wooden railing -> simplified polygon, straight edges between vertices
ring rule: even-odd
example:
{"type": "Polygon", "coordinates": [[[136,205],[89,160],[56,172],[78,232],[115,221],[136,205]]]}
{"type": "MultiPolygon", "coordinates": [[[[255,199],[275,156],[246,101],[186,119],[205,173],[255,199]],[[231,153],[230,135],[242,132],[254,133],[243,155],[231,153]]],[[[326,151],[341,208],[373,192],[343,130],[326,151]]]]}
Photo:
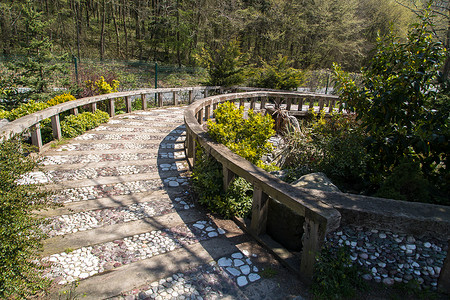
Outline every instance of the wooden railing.
{"type": "Polygon", "coordinates": [[[61,139],[62,135],[61,131],[59,115],[64,112],[69,111],[74,115],[78,114],[79,108],[89,106],[91,112],[97,111],[97,104],[104,101],[108,103],[106,106],[111,117],[115,116],[115,101],[120,98],[125,100],[125,109],[126,113],[132,112],[132,97],[140,96],[141,105],[143,110],[147,109],[149,97],[146,95],[156,96],[157,102],[157,106],[162,107],[164,103],[163,100],[163,94],[172,93],[172,105],[178,105],[179,93],[187,93],[188,98],[187,102],[191,104],[194,100],[194,93],[201,91],[206,98],[211,91],[220,92],[223,90],[218,87],[189,87],[185,88],[173,88],[147,89],[125,92],[113,93],[69,101],[23,117],[7,124],[0,129],[0,139],[7,139],[16,134],[20,134],[30,129],[32,144],[37,147],[39,152],[43,146],[40,127],[40,122],[46,119],[50,118],[51,120],[53,139],[61,139]]]}
{"type": "Polygon", "coordinates": [[[317,100],[324,105],[328,102],[330,111],[334,108],[337,98],[333,96],[322,96],[298,93],[285,93],[257,91],[258,92],[237,93],[213,96],[191,104],[185,112],[186,137],[186,151],[189,158],[195,166],[195,150],[198,144],[209,154],[222,164],[223,168],[224,188],[226,189],[235,176],[242,177],[253,185],[254,189],[250,230],[256,236],[264,234],[266,230],[268,211],[268,201],[269,197],[277,200],[304,218],[304,233],[302,241],[302,252],[299,272],[305,279],[312,278],[315,259],[324,241],[325,235],[339,227],[341,215],[336,209],[321,201],[307,191],[293,187],[230,151],[227,147],[213,142],[209,139],[202,125],[205,121],[211,117],[218,104],[228,101],[239,102],[243,106],[245,101],[250,102],[250,108],[264,108],[270,99],[279,103],[284,102],[290,110],[292,104],[297,104],[301,111],[304,103],[311,103],[317,100]]]}

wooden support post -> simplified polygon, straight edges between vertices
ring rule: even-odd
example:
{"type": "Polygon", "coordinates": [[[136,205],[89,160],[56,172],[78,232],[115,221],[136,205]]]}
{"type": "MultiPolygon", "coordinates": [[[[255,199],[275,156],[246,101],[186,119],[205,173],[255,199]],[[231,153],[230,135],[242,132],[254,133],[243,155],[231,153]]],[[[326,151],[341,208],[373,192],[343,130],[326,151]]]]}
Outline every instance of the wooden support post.
{"type": "Polygon", "coordinates": [[[303,103],[303,98],[300,97],[298,100],[298,111],[302,111],[303,103]]]}
{"type": "Polygon", "coordinates": [[[132,111],[132,107],[131,98],[129,96],[125,96],[125,103],[126,109],[126,113],[131,113],[132,111]]]}
{"type": "Polygon", "coordinates": [[[71,114],[76,115],[74,116],[78,115],[78,108],[77,107],[70,110],[71,114]]]}
{"type": "Polygon", "coordinates": [[[224,166],[223,167],[223,187],[224,191],[226,191],[234,178],[235,178],[236,175],[230,170],[224,166]]]}
{"type": "Polygon", "coordinates": [[[205,121],[207,121],[210,117],[210,105],[209,105],[205,107],[205,121]]]}
{"type": "Polygon", "coordinates": [[[243,107],[245,104],[245,102],[243,98],[242,97],[239,101],[239,107],[243,107]]]}
{"type": "Polygon", "coordinates": [[[215,118],[215,110],[217,109],[218,105],[218,103],[214,103],[213,106],[212,117],[215,118]]]}
{"type": "Polygon", "coordinates": [[[286,102],[287,104],[286,110],[289,111],[291,108],[292,102],[292,98],[287,98],[286,102]]]}
{"type": "Polygon", "coordinates": [[[43,145],[42,143],[42,139],[40,127],[40,123],[38,123],[30,127],[30,128],[32,143],[32,145],[36,146],[36,147],[39,153],[41,150],[43,145]]]}
{"type": "Polygon", "coordinates": [[[59,114],[57,114],[51,117],[52,133],[54,139],[60,140],[62,137],[59,114]]]}
{"type": "Polygon", "coordinates": [[[329,111],[327,112],[332,113],[335,105],[336,100],[335,99],[331,99],[329,103],[329,111]]]}
{"type": "Polygon", "coordinates": [[[158,97],[158,105],[159,107],[163,107],[163,94],[161,93],[157,93],[158,97]]]}
{"type": "Polygon", "coordinates": [[[90,109],[92,113],[95,113],[97,109],[97,103],[95,102],[90,104],[90,109]]]}
{"type": "Polygon", "coordinates": [[[323,98],[319,98],[319,111],[321,111],[324,107],[324,99],[323,98]]]}
{"type": "Polygon", "coordinates": [[[203,124],[203,107],[202,109],[198,111],[197,116],[197,120],[200,125],[203,124]]]}
{"type": "Polygon", "coordinates": [[[311,280],[313,275],[314,266],[317,255],[319,254],[325,238],[325,228],[318,223],[311,219],[305,216],[304,231],[302,242],[302,251],[300,268],[300,272],[306,280],[311,280]]]}
{"type": "Polygon", "coordinates": [[[255,108],[255,98],[251,98],[247,100],[251,101],[250,102],[250,109],[254,110],[255,108]]]}
{"type": "Polygon", "coordinates": [[[266,231],[267,220],[269,203],[268,199],[269,199],[268,195],[261,190],[254,186],[253,198],[252,211],[252,218],[251,222],[250,229],[252,233],[258,236],[265,233],[266,231]]]}
{"type": "Polygon", "coordinates": [[[146,94],[141,94],[142,110],[147,110],[147,107],[146,94]]]}
{"type": "Polygon", "coordinates": [[[173,93],[173,100],[174,106],[177,106],[178,104],[178,100],[177,93],[175,90],[173,93]]]}
{"type": "Polygon", "coordinates": [[[260,97],[260,103],[261,101],[260,109],[264,109],[265,108],[266,98],[267,97],[260,97]]]}
{"type": "Polygon", "coordinates": [[[313,98],[310,98],[309,109],[313,108],[314,107],[315,97],[311,97],[313,98]]]}
{"type": "Polygon", "coordinates": [[[450,294],[450,248],[449,248],[442,268],[440,274],[438,281],[438,289],[443,292],[447,294],[450,294]]]}
{"type": "Polygon", "coordinates": [[[115,99],[109,99],[109,112],[108,112],[111,118],[115,116],[115,99]]]}
{"type": "Polygon", "coordinates": [[[192,148],[192,141],[193,143],[192,135],[187,133],[185,142],[186,156],[188,158],[193,158],[195,154],[195,149],[192,148]]]}
{"type": "Polygon", "coordinates": [[[205,89],[204,92],[204,98],[207,98],[209,94],[208,91],[209,93],[208,89],[205,89]]]}
{"type": "Polygon", "coordinates": [[[193,91],[191,90],[189,90],[189,98],[188,102],[189,100],[188,104],[191,104],[193,101],[193,91]]]}

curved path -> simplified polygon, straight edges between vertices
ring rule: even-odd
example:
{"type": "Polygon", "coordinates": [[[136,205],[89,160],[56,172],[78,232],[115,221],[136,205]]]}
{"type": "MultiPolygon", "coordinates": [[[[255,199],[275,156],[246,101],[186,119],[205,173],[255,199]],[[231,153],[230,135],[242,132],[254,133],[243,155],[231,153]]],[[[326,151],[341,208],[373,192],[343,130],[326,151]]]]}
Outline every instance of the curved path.
{"type": "Polygon", "coordinates": [[[189,190],[189,172],[184,150],[185,132],[183,122],[184,107],[169,108],[135,112],[114,117],[109,122],[72,140],[66,144],[48,148],[43,152],[42,171],[31,174],[30,181],[47,182],[56,189],[55,201],[62,203],[62,207],[42,213],[51,221],[47,228],[50,237],[44,244],[43,261],[49,266],[46,276],[55,280],[55,290],[51,298],[57,298],[60,291],[73,289],[77,295],[85,295],[85,299],[266,299],[281,299],[302,298],[296,295],[304,294],[301,283],[237,227],[233,222],[215,218],[207,214],[192,201],[189,190]]]}

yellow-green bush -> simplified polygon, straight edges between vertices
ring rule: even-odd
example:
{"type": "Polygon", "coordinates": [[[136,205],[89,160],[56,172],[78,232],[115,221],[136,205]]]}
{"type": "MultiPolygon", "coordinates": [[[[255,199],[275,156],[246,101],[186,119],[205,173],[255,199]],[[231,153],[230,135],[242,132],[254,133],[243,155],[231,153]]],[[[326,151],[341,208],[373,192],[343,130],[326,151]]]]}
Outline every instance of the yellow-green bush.
{"type": "Polygon", "coordinates": [[[100,79],[96,80],[97,81],[89,80],[85,81],[85,87],[86,89],[91,91],[95,95],[106,94],[110,93],[117,92],[120,83],[119,81],[114,79],[109,83],[107,82],[103,76],[101,76],[100,79]]]}
{"type": "Polygon", "coordinates": [[[72,95],[69,93],[64,93],[64,94],[56,96],[48,101],[47,104],[50,106],[58,105],[59,104],[70,101],[75,100],[77,99],[72,95]]]}
{"type": "Polygon", "coordinates": [[[24,103],[22,104],[18,107],[10,111],[4,111],[0,112],[0,118],[4,118],[10,120],[8,121],[13,121],[19,118],[38,111],[48,108],[50,106],[46,103],[40,102],[35,102],[34,100],[30,100],[28,103],[24,103]]]}
{"type": "Polygon", "coordinates": [[[243,107],[237,108],[232,102],[227,102],[218,105],[218,107],[215,111],[215,122],[208,119],[208,132],[212,139],[219,143],[223,144],[231,150],[259,167],[266,167],[261,160],[262,156],[269,153],[273,150],[272,144],[268,142],[268,139],[275,134],[273,120],[270,115],[263,116],[249,109],[248,118],[244,119],[244,114],[243,107]]]}

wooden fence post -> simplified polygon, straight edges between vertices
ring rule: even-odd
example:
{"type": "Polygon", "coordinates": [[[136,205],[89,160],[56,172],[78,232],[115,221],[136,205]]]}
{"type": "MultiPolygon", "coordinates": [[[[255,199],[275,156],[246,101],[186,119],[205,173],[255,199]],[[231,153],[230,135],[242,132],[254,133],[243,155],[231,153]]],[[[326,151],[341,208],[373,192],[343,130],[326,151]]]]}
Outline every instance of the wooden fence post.
{"type": "Polygon", "coordinates": [[[115,99],[109,99],[109,114],[111,118],[115,116],[115,99]]]}
{"type": "Polygon", "coordinates": [[[158,93],[158,105],[159,107],[163,107],[163,97],[162,93],[158,93]]]}
{"type": "Polygon", "coordinates": [[[177,93],[175,90],[173,93],[173,100],[174,106],[177,106],[178,104],[178,100],[177,93]]]}
{"type": "Polygon", "coordinates": [[[125,103],[126,109],[126,113],[130,113],[132,112],[132,108],[131,99],[129,96],[125,96],[125,103]]]}
{"type": "Polygon", "coordinates": [[[230,170],[224,166],[223,167],[223,188],[225,192],[228,188],[233,179],[236,177],[235,173],[234,173],[230,170]]]}
{"type": "Polygon", "coordinates": [[[92,113],[95,113],[97,109],[97,103],[95,102],[90,104],[90,109],[92,113]]]}
{"type": "Polygon", "coordinates": [[[318,254],[319,254],[325,238],[325,228],[318,223],[308,217],[305,217],[304,228],[304,233],[302,239],[302,251],[300,269],[300,273],[304,276],[306,280],[311,280],[313,275],[315,261],[318,254]]]}
{"type": "Polygon", "coordinates": [[[450,294],[450,247],[447,252],[447,255],[444,261],[444,264],[441,270],[441,272],[438,281],[438,286],[439,290],[445,293],[450,294]]]}
{"type": "Polygon", "coordinates": [[[40,123],[38,123],[30,127],[31,134],[32,144],[38,148],[36,149],[40,152],[43,146],[41,132],[40,127],[40,123]]]}
{"type": "Polygon", "coordinates": [[[146,110],[147,109],[147,105],[146,94],[141,94],[142,110],[146,110]]]}
{"type": "Polygon", "coordinates": [[[54,139],[60,140],[62,136],[60,124],[60,121],[59,114],[57,114],[51,117],[52,133],[54,139]]]}
{"type": "Polygon", "coordinates": [[[258,236],[266,232],[268,211],[269,203],[269,199],[268,195],[264,193],[260,188],[254,187],[253,197],[252,214],[252,218],[251,222],[250,229],[252,233],[258,236]]]}

